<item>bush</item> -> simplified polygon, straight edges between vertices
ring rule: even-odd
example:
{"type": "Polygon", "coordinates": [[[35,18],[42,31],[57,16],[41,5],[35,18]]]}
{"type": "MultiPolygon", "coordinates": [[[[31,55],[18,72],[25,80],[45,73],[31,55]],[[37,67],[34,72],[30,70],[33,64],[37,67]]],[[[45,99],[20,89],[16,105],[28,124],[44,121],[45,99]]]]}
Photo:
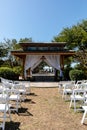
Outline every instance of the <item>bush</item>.
{"type": "Polygon", "coordinates": [[[1,77],[12,80],[16,80],[18,78],[16,73],[14,72],[12,68],[6,67],[0,67],[0,77],[1,77]]]}
{"type": "Polygon", "coordinates": [[[17,66],[13,68],[13,71],[16,73],[14,74],[21,75],[22,71],[22,68],[19,66],[17,66]]]}
{"type": "Polygon", "coordinates": [[[85,79],[85,76],[83,71],[81,70],[74,69],[70,71],[69,74],[71,80],[76,80],[74,81],[81,80],[85,79]]]}
{"type": "Polygon", "coordinates": [[[64,80],[68,81],[66,80],[70,80],[69,72],[72,70],[72,66],[71,68],[70,65],[68,65],[64,68],[63,72],[64,78],[63,76],[64,80]]]}

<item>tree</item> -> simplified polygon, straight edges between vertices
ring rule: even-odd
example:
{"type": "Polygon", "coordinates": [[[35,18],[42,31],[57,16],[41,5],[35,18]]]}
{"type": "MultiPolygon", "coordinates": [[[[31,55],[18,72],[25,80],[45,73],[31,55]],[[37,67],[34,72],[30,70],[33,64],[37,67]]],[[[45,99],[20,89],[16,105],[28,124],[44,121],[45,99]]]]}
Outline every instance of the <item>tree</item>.
{"type": "Polygon", "coordinates": [[[0,59],[1,59],[7,56],[7,52],[8,52],[4,43],[1,42],[0,45],[0,59]]]}
{"type": "Polygon", "coordinates": [[[20,43],[27,42],[32,42],[32,38],[21,38],[19,41],[20,43]]]}
{"type": "Polygon", "coordinates": [[[66,45],[66,49],[75,50],[76,52],[76,54],[74,58],[75,58],[75,61],[78,61],[81,65],[82,63],[83,68],[87,70],[87,66],[86,68],[87,64],[87,20],[83,20],[81,23],[77,23],[77,25],[75,25],[69,28],[68,27],[63,29],[61,33],[57,36],[56,35],[53,39],[53,41],[60,42],[64,42],[68,43],[66,45]]]}
{"type": "Polygon", "coordinates": [[[84,48],[76,52],[75,57],[76,61],[77,59],[78,61],[81,65],[81,68],[83,68],[83,70],[87,70],[87,49],[84,49],[84,48]]]}
{"type": "MultiPolygon", "coordinates": [[[[32,38],[22,38],[18,41],[15,39],[9,40],[11,39],[4,39],[4,42],[2,43],[0,43],[0,60],[3,60],[4,59],[4,64],[6,67],[6,65],[11,67],[20,65],[20,61],[18,57],[16,57],[12,56],[10,52],[13,50],[21,50],[19,49],[23,50],[22,49],[19,43],[22,42],[32,42],[32,38]]],[[[0,62],[1,63],[3,63],[3,62],[0,62]]]]}
{"type": "Polygon", "coordinates": [[[1,64],[0,65],[4,65],[7,66],[5,65],[10,66],[12,67],[13,65],[13,61],[14,63],[16,58],[13,57],[10,52],[12,51],[10,50],[15,50],[20,48],[20,45],[18,44],[16,39],[11,39],[13,40],[8,39],[4,39],[4,42],[2,43],[0,43],[1,47],[0,45],[0,60],[4,62],[1,63],[0,61],[1,64]]]}

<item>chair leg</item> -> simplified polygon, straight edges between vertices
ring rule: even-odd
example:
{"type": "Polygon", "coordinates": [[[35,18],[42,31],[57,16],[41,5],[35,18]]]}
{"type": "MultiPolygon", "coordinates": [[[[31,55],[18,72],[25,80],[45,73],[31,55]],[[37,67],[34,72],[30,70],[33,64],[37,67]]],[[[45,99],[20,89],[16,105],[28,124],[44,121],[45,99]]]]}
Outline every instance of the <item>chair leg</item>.
{"type": "Polygon", "coordinates": [[[5,130],[5,120],[4,120],[2,128],[2,130],[5,130]]]}
{"type": "Polygon", "coordinates": [[[63,92],[62,98],[64,98],[65,93],[63,92]]]}
{"type": "Polygon", "coordinates": [[[83,118],[82,116],[81,124],[83,124],[83,122],[84,122],[87,111],[84,111],[83,118]]]}
{"type": "Polygon", "coordinates": [[[71,108],[72,104],[72,98],[70,104],[69,108],[71,108]]]}
{"type": "Polygon", "coordinates": [[[2,128],[2,130],[5,130],[5,126],[6,118],[6,113],[5,111],[4,116],[2,128]]]}
{"type": "Polygon", "coordinates": [[[74,112],[76,112],[76,101],[74,99],[74,112]]]}
{"type": "MultiPolygon", "coordinates": [[[[11,118],[11,110],[10,110],[10,107],[8,111],[9,112],[9,117],[11,122],[12,121],[12,118],[11,118]]],[[[9,107],[9,106],[8,106],[9,107]]]]}
{"type": "Polygon", "coordinates": [[[16,103],[16,112],[18,112],[19,104],[18,100],[16,103]]]}
{"type": "Polygon", "coordinates": [[[67,92],[65,95],[65,100],[67,100],[67,92]]]}

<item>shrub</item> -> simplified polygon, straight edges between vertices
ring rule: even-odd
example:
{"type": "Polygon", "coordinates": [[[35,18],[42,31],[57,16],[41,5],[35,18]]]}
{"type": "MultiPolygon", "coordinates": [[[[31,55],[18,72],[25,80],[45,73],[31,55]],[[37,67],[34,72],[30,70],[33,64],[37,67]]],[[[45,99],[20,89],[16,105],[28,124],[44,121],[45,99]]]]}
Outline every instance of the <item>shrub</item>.
{"type": "Polygon", "coordinates": [[[22,71],[22,67],[21,66],[17,66],[13,68],[13,71],[16,73],[14,74],[21,75],[22,71]]]}
{"type": "Polygon", "coordinates": [[[0,67],[0,77],[2,77],[8,79],[14,79],[15,74],[13,70],[11,69],[13,68],[4,67],[0,67]]]}
{"type": "Polygon", "coordinates": [[[85,79],[85,76],[83,71],[81,70],[74,69],[70,71],[69,74],[71,80],[76,80],[74,81],[85,79]]]}
{"type": "Polygon", "coordinates": [[[72,66],[71,68],[70,65],[68,65],[64,68],[63,72],[64,78],[64,80],[70,80],[69,72],[72,70],[72,66]]]}
{"type": "MultiPolygon", "coordinates": [[[[19,75],[17,71],[19,70],[19,69],[16,71],[15,71],[11,68],[7,67],[0,67],[0,77],[1,77],[12,80],[18,80],[19,79],[19,75]]],[[[16,68],[14,69],[16,70],[16,68]]]]}

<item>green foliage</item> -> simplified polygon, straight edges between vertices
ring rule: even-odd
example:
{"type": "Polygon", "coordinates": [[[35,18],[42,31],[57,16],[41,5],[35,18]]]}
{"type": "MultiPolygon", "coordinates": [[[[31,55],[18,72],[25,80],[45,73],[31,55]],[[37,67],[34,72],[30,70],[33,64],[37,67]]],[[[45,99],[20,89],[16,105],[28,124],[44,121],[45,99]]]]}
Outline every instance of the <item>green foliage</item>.
{"type": "Polygon", "coordinates": [[[79,22],[78,24],[73,26],[69,28],[69,27],[63,29],[60,33],[60,34],[54,37],[53,41],[60,42],[67,42],[66,47],[69,49],[73,49],[77,47],[78,47],[80,50],[81,46],[85,46],[87,42],[87,20],[83,20],[80,24],[79,22]]]}
{"type": "Polygon", "coordinates": [[[72,69],[70,65],[67,65],[65,68],[64,66],[63,75],[64,80],[70,80],[69,71],[73,70],[72,69]]]}
{"type": "Polygon", "coordinates": [[[21,75],[22,69],[20,66],[12,68],[8,67],[0,67],[0,77],[1,77],[12,80],[18,80],[19,78],[20,73],[21,75]]]}
{"type": "Polygon", "coordinates": [[[1,42],[0,45],[0,59],[2,59],[2,58],[7,56],[8,50],[6,48],[5,44],[1,42]]]}
{"type": "Polygon", "coordinates": [[[86,75],[85,77],[84,71],[75,69],[74,69],[70,71],[69,74],[71,80],[77,80],[75,81],[80,80],[81,80],[85,79],[86,75]]]}
{"type": "Polygon", "coordinates": [[[13,72],[12,68],[4,67],[0,67],[0,77],[2,77],[8,79],[12,79],[10,80],[14,79],[15,75],[16,75],[14,71],[13,72]]]}
{"type": "Polygon", "coordinates": [[[0,60],[0,67],[3,65],[4,61],[2,60],[0,60]]]}
{"type": "Polygon", "coordinates": [[[32,42],[32,38],[21,38],[19,41],[20,43],[27,42],[32,42]]]}
{"type": "Polygon", "coordinates": [[[78,60],[77,61],[82,65],[80,66],[86,70],[87,70],[87,50],[83,49],[81,50],[80,50],[76,52],[74,57],[76,57],[74,58],[78,60]]]}
{"type": "Polygon", "coordinates": [[[14,70],[15,74],[20,75],[22,74],[22,67],[20,66],[15,66],[17,67],[13,67],[13,72],[14,70]]]}
{"type": "MultiPolygon", "coordinates": [[[[60,42],[66,42],[66,49],[75,50],[76,52],[75,57],[73,59],[77,62],[81,63],[82,67],[84,67],[85,70],[87,70],[87,20],[83,20],[82,22],[78,23],[78,24],[73,26],[69,28],[69,27],[63,29],[60,34],[55,37],[54,37],[53,41],[60,42]]],[[[68,60],[67,61],[68,63],[68,60]]],[[[72,63],[72,60],[71,61],[72,63]]]]}
{"type": "MultiPolygon", "coordinates": [[[[20,65],[20,61],[18,57],[15,57],[11,55],[11,51],[14,50],[22,50],[22,48],[19,43],[20,42],[32,42],[32,38],[21,38],[19,41],[19,42],[15,39],[10,39],[12,40],[8,39],[4,39],[4,40],[3,44],[1,41],[0,46],[0,60],[4,61],[5,65],[7,64],[7,67],[9,64],[10,67],[14,67],[16,65],[20,65]]],[[[3,63],[0,63],[0,67],[2,64],[3,63]]]]}

